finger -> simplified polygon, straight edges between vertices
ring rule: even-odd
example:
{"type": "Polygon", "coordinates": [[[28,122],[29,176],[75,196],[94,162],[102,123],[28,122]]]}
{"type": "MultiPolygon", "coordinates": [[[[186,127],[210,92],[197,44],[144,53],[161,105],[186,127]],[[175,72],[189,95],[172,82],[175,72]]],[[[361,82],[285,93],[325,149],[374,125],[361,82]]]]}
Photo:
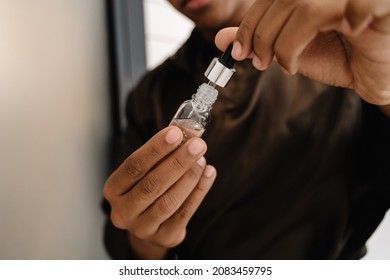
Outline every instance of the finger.
{"type": "Polygon", "coordinates": [[[139,215],[152,204],[164,193],[180,179],[193,165],[197,160],[203,156],[206,151],[207,147],[205,143],[202,139],[194,137],[187,141],[174,152],[160,163],[134,186],[129,192],[124,195],[128,203],[124,203],[128,206],[128,212],[130,212],[134,215],[139,215]]]}
{"type": "MultiPolygon", "coordinates": [[[[222,29],[221,29],[217,34],[215,38],[215,43],[218,49],[222,51],[223,52],[225,52],[230,43],[233,41],[236,35],[238,28],[239,27],[230,27],[222,29]]],[[[247,58],[253,58],[254,55],[252,51],[247,58]]]]}
{"type": "Polygon", "coordinates": [[[204,157],[201,157],[176,183],[162,195],[148,208],[138,216],[137,221],[138,234],[137,236],[146,238],[156,233],[161,224],[176,212],[197,185],[205,167],[206,161],[204,157]]]}
{"type": "Polygon", "coordinates": [[[238,30],[236,36],[233,46],[232,55],[234,59],[238,60],[242,60],[248,57],[252,51],[254,33],[256,29],[258,23],[269,7],[272,4],[273,0],[257,0],[252,6],[247,14],[244,18],[240,25],[238,30]]]}
{"type": "MultiPolygon", "coordinates": [[[[274,45],[274,52],[278,62],[284,71],[290,74],[294,74],[297,72],[299,65],[299,57],[316,36],[320,30],[322,31],[333,28],[339,25],[342,17],[342,4],[338,4],[330,5],[320,1],[316,1],[309,5],[301,5],[296,7],[278,36],[274,45]]],[[[326,52],[327,42],[323,42],[320,46],[315,46],[320,49],[315,51],[322,52],[326,52]]]]}
{"type": "Polygon", "coordinates": [[[263,70],[267,68],[272,61],[274,53],[273,52],[274,43],[276,39],[295,7],[295,1],[274,1],[272,4],[263,16],[258,25],[254,33],[253,44],[254,53],[257,57],[253,64],[258,70],[263,70]]]}
{"type": "Polygon", "coordinates": [[[379,31],[385,32],[389,32],[390,29],[389,24],[389,20],[384,20],[385,16],[389,14],[390,10],[390,1],[378,0],[349,0],[346,7],[345,12],[345,20],[342,24],[341,31],[347,34],[352,35],[357,35],[365,29],[375,20],[373,28],[379,31]]]}
{"type": "Polygon", "coordinates": [[[208,164],[205,169],[199,182],[196,187],[191,193],[190,195],[177,211],[166,221],[163,223],[158,231],[158,236],[166,236],[170,232],[176,230],[185,229],[189,221],[199,207],[201,203],[211,188],[215,180],[216,176],[216,171],[214,167],[208,164]]]}
{"type": "Polygon", "coordinates": [[[229,27],[227,28],[221,29],[216,35],[215,39],[215,43],[218,49],[222,51],[223,52],[225,51],[230,43],[234,41],[238,28],[239,27],[229,27]]]}
{"type": "Polygon", "coordinates": [[[108,179],[105,186],[105,195],[120,195],[125,193],[131,189],[134,184],[142,178],[158,163],[165,157],[175,150],[181,142],[183,137],[181,130],[173,125],[160,131],[146,143],[127,158],[120,166],[108,179]]]}

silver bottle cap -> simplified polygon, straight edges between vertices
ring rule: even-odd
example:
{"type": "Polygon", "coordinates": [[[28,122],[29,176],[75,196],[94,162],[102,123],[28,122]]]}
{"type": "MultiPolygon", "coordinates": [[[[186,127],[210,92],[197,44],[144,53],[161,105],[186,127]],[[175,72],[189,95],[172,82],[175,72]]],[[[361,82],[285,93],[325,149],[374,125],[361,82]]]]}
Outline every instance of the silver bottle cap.
{"type": "Polygon", "coordinates": [[[225,87],[234,73],[235,73],[235,69],[233,68],[229,68],[225,66],[220,62],[218,58],[214,58],[207,69],[206,70],[204,74],[208,80],[221,87],[225,87]]]}

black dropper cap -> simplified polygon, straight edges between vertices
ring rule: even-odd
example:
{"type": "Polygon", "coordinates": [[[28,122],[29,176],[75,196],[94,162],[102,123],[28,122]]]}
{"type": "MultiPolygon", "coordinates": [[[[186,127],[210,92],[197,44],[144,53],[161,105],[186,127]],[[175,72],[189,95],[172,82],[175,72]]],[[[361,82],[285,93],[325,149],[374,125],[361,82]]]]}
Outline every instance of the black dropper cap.
{"type": "Polygon", "coordinates": [[[233,47],[233,43],[231,43],[227,48],[223,54],[222,55],[220,59],[219,57],[219,62],[223,64],[226,67],[230,69],[232,69],[234,65],[235,61],[236,62],[233,58],[231,54],[233,47]]]}

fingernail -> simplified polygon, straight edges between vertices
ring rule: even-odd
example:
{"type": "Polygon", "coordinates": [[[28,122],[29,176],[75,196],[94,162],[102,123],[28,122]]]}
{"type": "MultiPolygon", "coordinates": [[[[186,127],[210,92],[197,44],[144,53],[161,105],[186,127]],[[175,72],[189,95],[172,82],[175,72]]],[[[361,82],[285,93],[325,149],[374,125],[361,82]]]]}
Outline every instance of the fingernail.
{"type": "Polygon", "coordinates": [[[209,165],[207,166],[206,167],[204,171],[204,176],[208,178],[210,178],[214,175],[215,171],[214,167],[213,167],[209,165]]]}
{"type": "Polygon", "coordinates": [[[232,55],[235,58],[240,58],[242,53],[242,47],[239,41],[235,41],[233,44],[232,55]]]}
{"type": "Polygon", "coordinates": [[[252,60],[252,63],[255,68],[259,70],[261,70],[262,66],[262,62],[260,58],[257,56],[255,54],[252,60]]]}
{"type": "Polygon", "coordinates": [[[180,139],[182,135],[181,135],[182,133],[178,131],[178,129],[171,128],[167,133],[165,137],[165,139],[168,144],[172,144],[178,142],[180,139]]]}
{"type": "Polygon", "coordinates": [[[342,22],[341,22],[339,30],[341,30],[339,31],[345,34],[350,34],[352,30],[351,26],[348,21],[344,18],[343,18],[342,22]]]}
{"type": "Polygon", "coordinates": [[[188,151],[194,156],[195,156],[201,153],[204,149],[204,144],[199,140],[195,139],[189,144],[188,149],[188,151]]]}
{"type": "Polygon", "coordinates": [[[202,167],[204,167],[206,164],[206,160],[204,156],[202,156],[199,160],[198,158],[197,164],[202,167]]]}

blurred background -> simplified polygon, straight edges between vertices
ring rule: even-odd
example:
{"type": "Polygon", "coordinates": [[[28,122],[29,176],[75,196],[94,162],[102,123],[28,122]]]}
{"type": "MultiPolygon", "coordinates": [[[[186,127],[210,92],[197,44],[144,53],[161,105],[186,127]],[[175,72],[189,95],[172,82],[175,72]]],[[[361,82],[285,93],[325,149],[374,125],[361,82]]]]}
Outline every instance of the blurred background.
{"type": "MultiPolygon", "coordinates": [[[[147,69],[153,68],[174,52],[187,38],[193,27],[191,22],[173,10],[165,0],[34,0],[0,0],[0,233],[0,259],[108,259],[102,242],[104,217],[100,207],[102,187],[109,171],[114,138],[123,126],[122,109],[125,95],[147,69]]],[[[390,218],[388,217],[368,243],[368,259],[390,259],[390,218]]]]}

